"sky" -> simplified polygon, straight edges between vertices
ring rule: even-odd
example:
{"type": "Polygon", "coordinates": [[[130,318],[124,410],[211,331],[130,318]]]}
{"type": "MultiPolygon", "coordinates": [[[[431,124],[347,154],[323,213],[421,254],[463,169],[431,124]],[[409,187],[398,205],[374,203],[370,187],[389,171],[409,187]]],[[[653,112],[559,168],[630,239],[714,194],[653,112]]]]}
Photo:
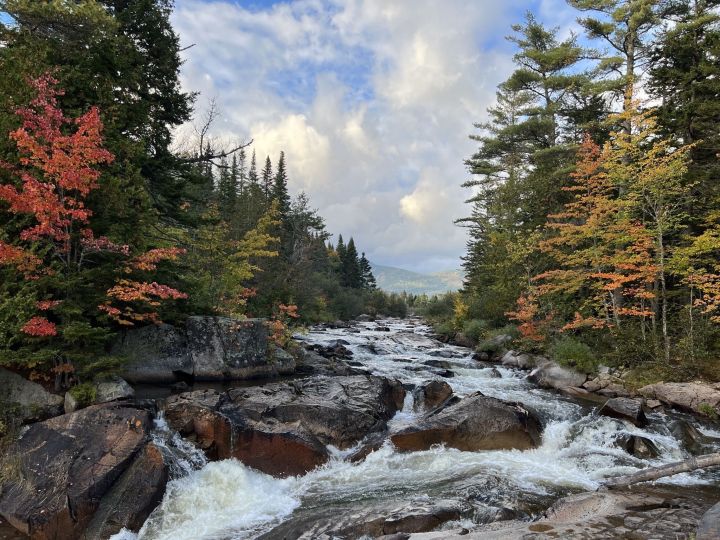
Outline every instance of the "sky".
{"type": "MultiPolygon", "coordinates": [[[[504,39],[526,11],[532,11],[538,19],[566,33],[576,15],[562,0],[177,0],[172,21],[184,47],[181,79],[184,89],[198,92],[196,124],[213,98],[221,114],[212,131],[219,143],[251,139],[261,165],[269,154],[274,164],[281,150],[286,152],[290,193],[306,192],[334,235],[352,236],[372,262],[426,273],[459,268],[467,237],[465,230],[452,222],[468,213],[464,200],[470,196],[460,185],[469,178],[464,163],[476,147],[469,137],[494,101],[496,87],[512,72],[513,45],[504,39]]],[[[179,139],[189,138],[192,129],[185,125],[179,139]]]]}

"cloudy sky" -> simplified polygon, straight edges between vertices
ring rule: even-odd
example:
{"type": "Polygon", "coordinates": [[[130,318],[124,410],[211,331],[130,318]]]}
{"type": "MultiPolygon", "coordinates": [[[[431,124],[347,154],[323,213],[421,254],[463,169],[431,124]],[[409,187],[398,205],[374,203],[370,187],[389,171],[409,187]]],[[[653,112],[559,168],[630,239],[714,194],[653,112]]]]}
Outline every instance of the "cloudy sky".
{"type": "Polygon", "coordinates": [[[291,192],[305,191],[325,218],[330,232],[353,237],[372,262],[426,272],[458,268],[466,241],[465,231],[453,225],[453,220],[464,215],[466,193],[459,186],[468,177],[462,161],[475,149],[468,136],[494,99],[495,88],[511,71],[513,48],[504,38],[529,9],[542,21],[567,29],[576,15],[560,0],[297,0],[293,1],[223,0],[176,0],[173,23],[185,47],[182,80],[186,89],[201,92],[197,105],[200,112],[215,97],[222,115],[215,128],[216,137],[253,139],[259,162],[269,154],[274,161],[282,148],[287,155],[291,192]]]}

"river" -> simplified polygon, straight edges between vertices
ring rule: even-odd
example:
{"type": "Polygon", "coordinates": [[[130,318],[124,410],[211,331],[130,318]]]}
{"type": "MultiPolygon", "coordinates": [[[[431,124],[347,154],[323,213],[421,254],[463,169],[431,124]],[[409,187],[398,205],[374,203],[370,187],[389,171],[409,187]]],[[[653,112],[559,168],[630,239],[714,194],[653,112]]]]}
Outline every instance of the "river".
{"type": "MultiPolygon", "coordinates": [[[[334,458],[324,466],[299,477],[280,479],[252,470],[235,460],[207,463],[199,452],[166,428],[161,416],[154,436],[159,444],[178,458],[165,497],[137,535],[123,530],[113,540],[176,540],[273,538],[272,529],[288,519],[327,519],[369,505],[461,498],[469,504],[461,521],[446,525],[471,527],[503,516],[528,518],[542,511],[560,497],[575,492],[594,490],[604,477],[630,473],[650,465],[657,465],[683,459],[689,455],[669,427],[680,419],[691,423],[704,434],[717,439],[702,451],[720,451],[720,433],[688,416],[674,413],[650,413],[648,426],[643,428],[596,414],[594,407],[536,387],[525,380],[526,372],[484,365],[472,359],[471,350],[441,343],[431,338],[431,328],[417,319],[356,323],[353,328],[328,329],[318,328],[295,337],[302,342],[328,345],[344,339],[356,362],[375,374],[399,379],[407,388],[441,376],[448,367],[454,376],[444,378],[459,397],[476,391],[505,400],[520,402],[540,416],[544,425],[542,445],[535,450],[466,452],[440,447],[420,452],[396,453],[389,442],[358,464],[343,460],[351,452],[332,449],[334,458]],[[643,460],[628,454],[615,443],[623,435],[640,435],[653,441],[660,451],[657,459],[643,460]]],[[[717,484],[720,478],[708,472],[672,476],[663,483],[688,485],[717,484]]],[[[414,421],[415,415],[410,391],[403,408],[390,422],[390,430],[396,430],[414,421]]]]}

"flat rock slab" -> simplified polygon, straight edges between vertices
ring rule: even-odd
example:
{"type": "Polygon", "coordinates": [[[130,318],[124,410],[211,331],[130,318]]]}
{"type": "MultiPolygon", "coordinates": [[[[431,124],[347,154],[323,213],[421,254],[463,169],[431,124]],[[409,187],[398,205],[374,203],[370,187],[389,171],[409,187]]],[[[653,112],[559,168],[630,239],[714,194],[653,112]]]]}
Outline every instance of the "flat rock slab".
{"type": "Polygon", "coordinates": [[[374,505],[363,509],[338,507],[326,509],[320,516],[315,512],[305,515],[300,515],[280,525],[269,532],[259,537],[259,540],[326,540],[368,538],[374,538],[397,534],[430,531],[451,520],[457,520],[470,511],[468,504],[457,500],[441,499],[419,499],[403,503],[389,502],[374,505]]]}
{"type": "Polygon", "coordinates": [[[689,383],[658,383],[639,388],[638,393],[647,399],[656,399],[667,405],[691,412],[702,414],[707,414],[708,408],[720,413],[720,383],[712,384],[693,382],[689,383]]]}
{"type": "Polygon", "coordinates": [[[482,526],[467,533],[459,530],[412,534],[410,540],[497,540],[532,539],[595,540],[689,538],[694,534],[703,515],[718,497],[718,488],[691,486],[670,486],[666,487],[636,487],[632,490],[622,491],[583,493],[562,498],[548,510],[546,518],[531,523],[515,521],[500,522],[482,526]]]}
{"type": "Polygon", "coordinates": [[[146,442],[150,419],[147,412],[130,408],[102,406],[94,406],[74,413],[60,416],[32,425],[8,452],[10,458],[17,460],[18,480],[5,482],[0,488],[0,515],[17,529],[35,539],[53,539],[57,540],[78,538],[90,520],[103,496],[126,469],[146,442]]]}
{"type": "Polygon", "coordinates": [[[405,391],[399,382],[381,377],[357,375],[351,376],[316,377],[288,382],[266,384],[261,387],[237,388],[223,394],[209,391],[192,392],[168,398],[165,407],[167,423],[184,434],[193,437],[201,448],[205,449],[211,459],[237,458],[247,465],[272,475],[283,476],[302,474],[329,460],[328,444],[344,450],[349,448],[370,434],[385,431],[387,423],[404,404],[405,391]]]}
{"type": "Polygon", "coordinates": [[[391,435],[391,441],[399,451],[412,451],[425,450],[436,444],[444,444],[450,447],[466,451],[513,449],[523,450],[537,447],[541,441],[541,424],[534,414],[528,411],[518,404],[505,402],[477,392],[461,399],[453,398],[447,401],[444,406],[426,415],[416,424],[391,435]]]}

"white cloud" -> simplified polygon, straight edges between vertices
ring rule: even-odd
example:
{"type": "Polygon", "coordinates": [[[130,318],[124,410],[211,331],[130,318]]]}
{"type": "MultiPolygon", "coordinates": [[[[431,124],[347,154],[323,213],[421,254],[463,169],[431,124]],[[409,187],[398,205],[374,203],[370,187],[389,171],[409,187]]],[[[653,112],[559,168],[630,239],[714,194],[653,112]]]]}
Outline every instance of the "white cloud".
{"type": "Polygon", "coordinates": [[[475,148],[468,138],[473,122],[480,121],[494,98],[495,86],[510,74],[511,56],[503,37],[527,2],[512,0],[506,3],[422,0],[390,2],[383,0],[298,0],[255,12],[229,1],[178,0],[173,22],[184,44],[197,44],[187,51],[182,83],[188,89],[199,90],[207,97],[216,96],[223,113],[218,134],[253,138],[260,162],[269,153],[274,160],[281,149],[286,152],[292,191],[306,190],[326,220],[331,233],[353,236],[372,261],[423,270],[457,266],[465,244],[465,232],[452,223],[467,212],[463,202],[467,194],[458,186],[467,178],[463,162],[475,148]]]}

